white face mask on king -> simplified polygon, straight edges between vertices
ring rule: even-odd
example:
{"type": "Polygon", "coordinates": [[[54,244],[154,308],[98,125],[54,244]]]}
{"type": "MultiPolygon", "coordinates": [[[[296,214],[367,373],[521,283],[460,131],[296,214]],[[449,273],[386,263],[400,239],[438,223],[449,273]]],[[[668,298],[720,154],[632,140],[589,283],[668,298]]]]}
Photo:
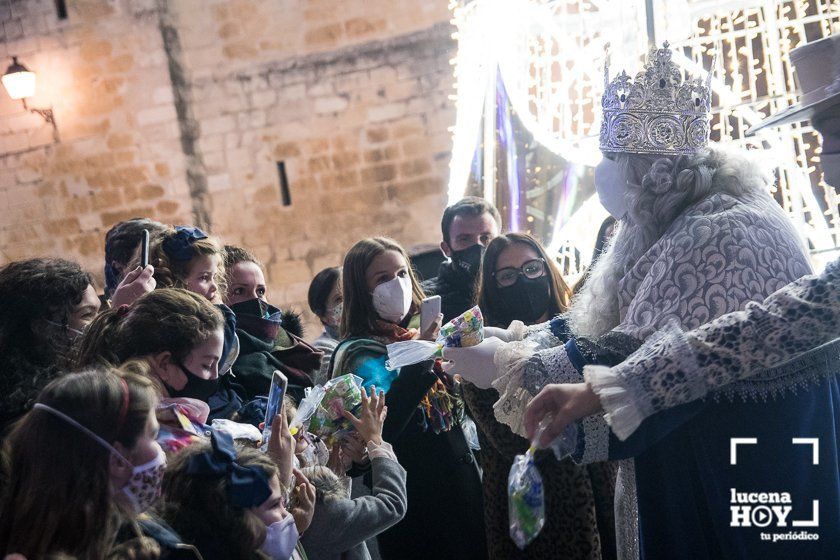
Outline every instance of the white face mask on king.
{"type": "Polygon", "coordinates": [[[620,167],[616,162],[604,157],[594,169],[594,176],[596,191],[602,205],[616,220],[620,220],[628,211],[625,195],[627,182],[620,167]]]}

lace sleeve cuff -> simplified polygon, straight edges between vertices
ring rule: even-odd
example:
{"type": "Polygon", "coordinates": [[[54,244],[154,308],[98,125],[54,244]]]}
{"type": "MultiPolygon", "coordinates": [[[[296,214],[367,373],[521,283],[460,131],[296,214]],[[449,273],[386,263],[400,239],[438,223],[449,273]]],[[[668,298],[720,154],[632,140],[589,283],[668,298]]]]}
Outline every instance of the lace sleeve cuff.
{"type": "Polygon", "coordinates": [[[493,387],[500,393],[500,398],[494,405],[494,413],[498,421],[509,426],[514,433],[526,437],[524,423],[524,413],[526,405],[534,396],[524,388],[524,374],[526,366],[534,355],[535,347],[526,341],[511,343],[501,347],[494,356],[494,360],[497,370],[506,372],[493,382],[493,387]]]}
{"type": "Polygon", "coordinates": [[[624,440],[634,432],[645,418],[638,405],[633,399],[631,394],[623,384],[623,379],[607,366],[587,365],[584,369],[584,378],[599,398],[601,405],[605,412],[604,419],[618,438],[624,440]]]}

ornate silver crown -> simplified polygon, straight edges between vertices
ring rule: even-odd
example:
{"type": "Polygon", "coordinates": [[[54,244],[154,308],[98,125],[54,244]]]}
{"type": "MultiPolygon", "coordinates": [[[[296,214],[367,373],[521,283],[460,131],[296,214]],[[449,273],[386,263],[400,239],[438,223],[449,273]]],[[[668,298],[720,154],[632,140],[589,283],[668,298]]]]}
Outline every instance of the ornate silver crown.
{"type": "Polygon", "coordinates": [[[661,49],[652,48],[649,53],[647,66],[633,80],[623,71],[613,80],[609,81],[609,60],[605,66],[605,91],[602,98],[603,120],[600,131],[600,150],[622,153],[691,154],[705,147],[709,138],[709,115],[711,108],[711,71],[705,83],[699,78],[687,78],[683,81],[682,71],[671,61],[672,53],[666,41],[661,49]]]}

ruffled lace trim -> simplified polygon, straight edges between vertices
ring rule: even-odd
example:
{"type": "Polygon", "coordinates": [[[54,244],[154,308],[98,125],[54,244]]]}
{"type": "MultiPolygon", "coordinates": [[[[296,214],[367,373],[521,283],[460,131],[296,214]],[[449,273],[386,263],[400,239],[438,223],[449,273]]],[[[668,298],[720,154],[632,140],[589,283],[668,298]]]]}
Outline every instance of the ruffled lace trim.
{"type": "Polygon", "coordinates": [[[618,438],[624,440],[634,432],[645,418],[637,403],[633,401],[631,393],[623,385],[623,379],[610,368],[605,366],[587,365],[584,369],[584,378],[599,398],[601,405],[605,412],[604,419],[618,438]]]}
{"type": "Polygon", "coordinates": [[[500,398],[494,405],[494,414],[498,421],[509,426],[513,432],[525,437],[524,417],[525,407],[534,396],[523,388],[525,367],[529,360],[534,355],[535,349],[534,344],[524,341],[514,342],[500,347],[494,356],[494,363],[498,371],[505,372],[491,384],[500,393],[500,398]]]}

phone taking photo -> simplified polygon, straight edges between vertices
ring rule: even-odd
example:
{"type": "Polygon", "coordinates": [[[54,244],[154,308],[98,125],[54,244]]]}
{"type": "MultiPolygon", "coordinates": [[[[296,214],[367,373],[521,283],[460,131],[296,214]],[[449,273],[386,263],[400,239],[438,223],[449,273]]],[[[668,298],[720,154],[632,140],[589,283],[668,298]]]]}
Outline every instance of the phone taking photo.
{"type": "Polygon", "coordinates": [[[263,440],[266,441],[271,431],[271,425],[275,417],[281,409],[283,399],[287,391],[288,379],[283,373],[278,370],[274,370],[272,376],[272,381],[269,391],[263,430],[263,440]]]}
{"type": "Polygon", "coordinates": [[[439,295],[435,295],[422,300],[420,307],[421,325],[421,332],[425,332],[437,318],[441,311],[441,298],[439,295]]]}
{"type": "Polygon", "coordinates": [[[144,229],[142,232],[141,250],[140,259],[140,265],[141,269],[145,269],[149,263],[149,239],[150,235],[148,230],[144,229]]]}

